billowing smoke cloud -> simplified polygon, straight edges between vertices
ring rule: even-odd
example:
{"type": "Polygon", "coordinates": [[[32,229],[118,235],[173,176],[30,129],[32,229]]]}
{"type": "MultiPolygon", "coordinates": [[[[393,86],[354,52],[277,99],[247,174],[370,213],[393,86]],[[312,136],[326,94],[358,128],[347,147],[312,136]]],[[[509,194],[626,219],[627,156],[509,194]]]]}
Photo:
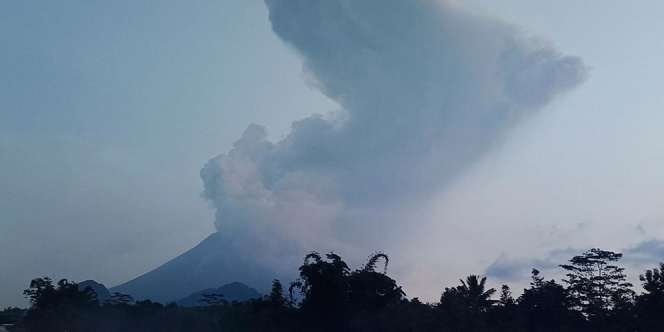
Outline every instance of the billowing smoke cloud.
{"type": "Polygon", "coordinates": [[[274,32],[302,56],[307,80],[340,106],[340,110],[322,115],[313,115],[293,123],[291,132],[279,142],[267,141],[264,127],[251,124],[230,151],[210,160],[200,172],[205,188],[204,195],[216,209],[216,226],[241,250],[254,254],[267,264],[275,257],[300,257],[305,250],[328,248],[347,250],[375,248],[374,233],[417,226],[416,216],[404,220],[406,210],[415,211],[419,202],[444,189],[446,185],[497,143],[510,127],[540,110],[559,94],[579,84],[587,72],[579,58],[563,55],[548,45],[525,38],[514,28],[498,21],[472,15],[450,4],[427,0],[265,0],[274,32]]]}

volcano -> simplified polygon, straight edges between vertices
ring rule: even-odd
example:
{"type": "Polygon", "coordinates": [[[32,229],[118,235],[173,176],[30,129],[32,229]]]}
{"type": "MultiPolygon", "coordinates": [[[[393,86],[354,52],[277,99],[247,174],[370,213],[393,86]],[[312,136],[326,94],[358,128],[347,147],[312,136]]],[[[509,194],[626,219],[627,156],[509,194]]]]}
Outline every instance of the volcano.
{"type": "Polygon", "coordinates": [[[163,303],[174,302],[203,289],[216,288],[222,285],[236,282],[240,282],[255,288],[260,292],[266,293],[270,286],[271,282],[276,276],[273,272],[259,266],[249,257],[245,257],[229,245],[229,239],[217,232],[210,235],[195,247],[160,266],[134,279],[110,289],[111,292],[117,292],[130,295],[136,300],[150,300],[163,303]]]}

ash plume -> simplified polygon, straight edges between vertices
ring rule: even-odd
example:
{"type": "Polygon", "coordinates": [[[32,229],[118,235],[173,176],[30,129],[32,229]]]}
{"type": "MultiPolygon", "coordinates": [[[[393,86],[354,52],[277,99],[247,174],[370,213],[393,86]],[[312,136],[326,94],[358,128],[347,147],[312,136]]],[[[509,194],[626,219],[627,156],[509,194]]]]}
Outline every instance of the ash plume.
{"type": "MultiPolygon", "coordinates": [[[[427,0],[265,0],[274,32],[300,56],[309,82],[338,104],[340,109],[334,112],[315,115],[293,122],[291,133],[278,142],[268,141],[265,128],[251,124],[231,150],[210,160],[201,171],[205,196],[216,210],[216,226],[234,248],[265,266],[296,264],[305,252],[313,249],[332,248],[365,254],[368,250],[387,247],[380,242],[397,236],[398,229],[417,227],[419,221],[408,212],[417,209],[418,203],[433,194],[445,190],[446,185],[498,143],[509,129],[541,110],[557,96],[581,83],[587,74],[581,58],[564,55],[550,45],[524,37],[516,28],[493,19],[468,13],[451,3],[427,0]]],[[[311,110],[317,114],[328,110],[311,110]]]]}

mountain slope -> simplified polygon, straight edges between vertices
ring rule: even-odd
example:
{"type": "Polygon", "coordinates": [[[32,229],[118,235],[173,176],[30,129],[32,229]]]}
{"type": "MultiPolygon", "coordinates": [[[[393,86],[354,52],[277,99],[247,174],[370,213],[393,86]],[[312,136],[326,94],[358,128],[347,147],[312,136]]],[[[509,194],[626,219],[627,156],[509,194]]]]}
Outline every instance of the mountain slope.
{"type": "Polygon", "coordinates": [[[149,299],[155,301],[165,303],[179,300],[201,289],[215,288],[219,285],[239,281],[257,288],[261,292],[269,289],[271,281],[276,276],[272,272],[260,267],[249,257],[243,257],[241,253],[235,251],[229,243],[232,239],[225,237],[220,233],[213,233],[195,247],[155,269],[132,280],[112,288],[110,292],[118,292],[131,295],[134,299],[139,300],[149,299]]]}

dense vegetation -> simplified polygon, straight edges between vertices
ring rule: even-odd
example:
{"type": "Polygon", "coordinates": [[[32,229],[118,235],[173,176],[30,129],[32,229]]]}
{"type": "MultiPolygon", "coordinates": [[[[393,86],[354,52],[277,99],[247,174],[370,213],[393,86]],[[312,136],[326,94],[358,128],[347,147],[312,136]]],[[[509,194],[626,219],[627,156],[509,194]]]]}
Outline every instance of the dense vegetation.
{"type": "Polygon", "coordinates": [[[470,275],[458,285],[444,289],[438,303],[422,303],[416,298],[408,299],[397,282],[385,274],[389,258],[383,254],[372,255],[365,266],[352,271],[340,256],[331,253],[323,256],[317,253],[308,254],[299,270],[300,277],[285,290],[279,281],[275,280],[270,294],[259,299],[229,303],[221,296],[207,295],[200,307],[186,308],[147,301],[133,301],[128,295],[116,294],[100,305],[91,289],[80,290],[75,283],[63,280],[55,284],[48,278],[35,279],[25,293],[32,303],[14,330],[31,331],[320,331],[540,331],[664,331],[664,264],[647,271],[640,277],[644,291],[638,296],[626,280],[623,268],[617,264],[622,255],[594,248],[560,266],[567,274],[562,283],[546,279],[533,269],[531,285],[517,298],[513,297],[509,287],[504,284],[499,291],[487,288],[485,277],[470,275]],[[377,271],[379,264],[385,267],[377,271]]]}

